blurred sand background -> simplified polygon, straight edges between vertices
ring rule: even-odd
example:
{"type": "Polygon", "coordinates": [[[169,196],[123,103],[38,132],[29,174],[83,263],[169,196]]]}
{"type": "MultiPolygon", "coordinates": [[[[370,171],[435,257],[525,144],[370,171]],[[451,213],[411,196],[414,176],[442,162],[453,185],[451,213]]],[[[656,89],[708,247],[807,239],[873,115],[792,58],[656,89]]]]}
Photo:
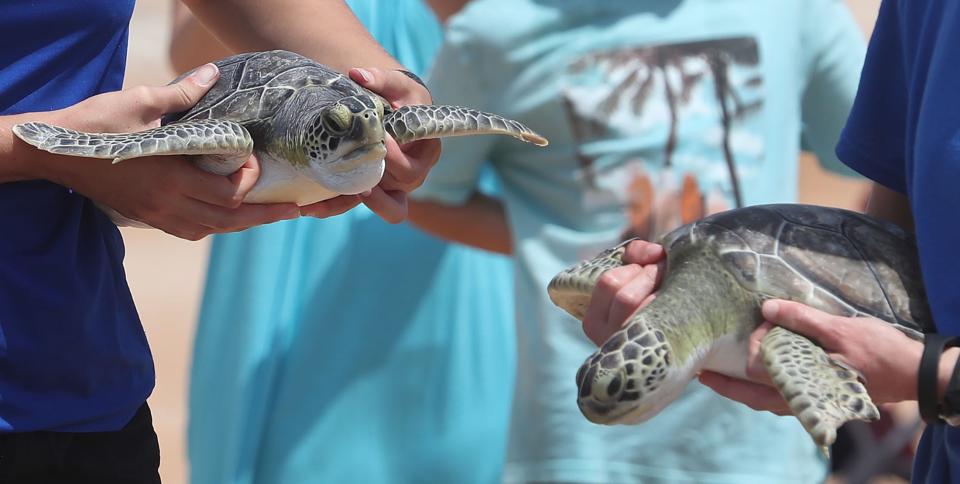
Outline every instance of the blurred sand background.
{"type": "MultiPolygon", "coordinates": [[[[209,241],[187,242],[154,230],[124,229],[123,234],[127,246],[126,267],[128,277],[146,332],[151,344],[157,368],[157,386],[150,401],[162,450],[161,473],[165,483],[185,483],[187,474],[185,450],[186,404],[192,340],[205,271],[209,241]]],[[[171,16],[171,0],[138,0],[131,27],[126,85],[163,85],[175,76],[166,58],[171,16]]],[[[856,206],[864,195],[864,184],[841,179],[824,172],[811,160],[803,157],[801,173],[801,201],[838,206],[856,206]]],[[[880,0],[846,0],[866,32],[872,27],[880,0]]]]}

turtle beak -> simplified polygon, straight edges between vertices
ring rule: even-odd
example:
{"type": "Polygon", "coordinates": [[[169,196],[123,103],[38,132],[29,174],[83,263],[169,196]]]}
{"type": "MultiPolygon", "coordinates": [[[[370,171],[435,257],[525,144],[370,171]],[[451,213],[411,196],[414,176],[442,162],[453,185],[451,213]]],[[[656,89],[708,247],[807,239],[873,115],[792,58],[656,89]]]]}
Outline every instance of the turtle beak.
{"type": "Polygon", "coordinates": [[[373,98],[365,97],[352,97],[339,100],[337,107],[342,109],[346,118],[350,119],[349,126],[342,135],[346,139],[352,140],[359,146],[375,145],[384,141],[385,137],[385,130],[383,124],[383,106],[373,98]]]}
{"type": "Polygon", "coordinates": [[[368,109],[358,114],[355,118],[353,129],[350,136],[359,141],[359,143],[365,146],[381,144],[385,143],[385,131],[383,125],[382,119],[375,110],[368,109]]]}
{"type": "Polygon", "coordinates": [[[331,165],[334,170],[341,170],[340,165],[355,165],[359,163],[369,163],[384,160],[386,153],[385,141],[381,141],[363,145],[358,147],[345,155],[338,161],[331,165]]]}

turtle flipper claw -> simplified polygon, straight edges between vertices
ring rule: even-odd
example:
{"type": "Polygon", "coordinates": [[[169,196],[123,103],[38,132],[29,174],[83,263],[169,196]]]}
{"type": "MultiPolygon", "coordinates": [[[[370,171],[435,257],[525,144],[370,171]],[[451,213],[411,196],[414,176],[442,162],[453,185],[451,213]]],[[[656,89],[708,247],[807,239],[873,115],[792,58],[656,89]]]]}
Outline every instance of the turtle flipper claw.
{"type": "Polygon", "coordinates": [[[764,365],[771,379],[787,402],[791,410],[814,440],[825,456],[829,456],[829,448],[836,439],[837,428],[851,420],[873,421],[879,419],[879,412],[867,393],[856,372],[830,358],[824,350],[806,338],[781,327],[773,327],[761,343],[761,351],[764,365]]]}

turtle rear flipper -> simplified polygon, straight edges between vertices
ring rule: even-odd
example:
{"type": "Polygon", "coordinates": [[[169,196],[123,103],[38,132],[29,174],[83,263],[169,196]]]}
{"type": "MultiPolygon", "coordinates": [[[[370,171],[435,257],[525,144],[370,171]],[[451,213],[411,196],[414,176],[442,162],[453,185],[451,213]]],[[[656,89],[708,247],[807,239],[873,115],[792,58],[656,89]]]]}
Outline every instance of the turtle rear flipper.
{"type": "Polygon", "coordinates": [[[879,413],[855,371],[829,357],[824,350],[803,336],[778,326],[771,329],[761,343],[763,363],[775,385],[787,402],[791,410],[825,455],[829,457],[829,447],[835,441],[837,428],[851,420],[873,421],[879,419],[879,413]]]}
{"type": "Polygon", "coordinates": [[[399,143],[406,143],[421,139],[488,134],[504,134],[540,146],[546,146],[549,141],[521,123],[497,115],[463,107],[438,105],[407,105],[399,108],[384,118],[384,128],[399,143]]]}
{"type": "Polygon", "coordinates": [[[128,159],[156,155],[202,155],[196,161],[198,166],[208,172],[223,175],[231,174],[244,164],[252,152],[253,142],[247,130],[235,122],[223,120],[207,119],[181,122],[133,133],[86,133],[38,122],[25,123],[14,126],[13,132],[24,141],[42,150],[57,154],[104,159],[112,159],[114,163],[128,159]]]}

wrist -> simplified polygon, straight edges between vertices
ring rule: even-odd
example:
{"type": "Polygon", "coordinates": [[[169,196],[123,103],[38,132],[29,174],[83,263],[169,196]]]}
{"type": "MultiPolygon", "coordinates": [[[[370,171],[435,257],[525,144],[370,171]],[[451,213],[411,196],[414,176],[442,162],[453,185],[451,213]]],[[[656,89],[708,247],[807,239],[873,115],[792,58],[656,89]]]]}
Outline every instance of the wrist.
{"type": "Polygon", "coordinates": [[[949,395],[945,402],[944,395],[956,393],[957,377],[955,369],[959,354],[960,338],[933,333],[925,335],[924,348],[918,368],[917,387],[918,404],[921,416],[928,424],[944,423],[943,417],[948,417],[952,425],[960,422],[955,416],[960,412],[954,395],[949,395]]]}
{"type": "Polygon", "coordinates": [[[960,358],[960,349],[952,348],[945,352],[941,362],[941,367],[939,371],[939,379],[938,383],[944,386],[939,386],[940,394],[940,411],[941,415],[948,424],[952,426],[960,426],[960,366],[958,366],[960,358]],[[940,382],[946,382],[944,385],[940,382]]]}

